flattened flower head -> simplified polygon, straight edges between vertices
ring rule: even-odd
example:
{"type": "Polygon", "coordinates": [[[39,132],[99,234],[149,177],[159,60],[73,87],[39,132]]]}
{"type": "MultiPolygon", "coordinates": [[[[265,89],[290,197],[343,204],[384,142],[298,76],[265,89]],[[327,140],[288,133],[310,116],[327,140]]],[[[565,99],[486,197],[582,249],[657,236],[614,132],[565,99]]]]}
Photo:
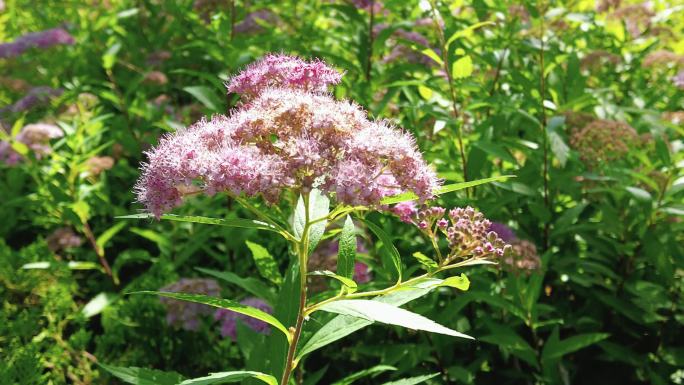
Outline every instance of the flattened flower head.
{"type": "Polygon", "coordinates": [[[412,136],[381,121],[370,121],[364,111],[355,103],[335,100],[329,95],[293,88],[270,88],[262,90],[229,117],[217,116],[208,121],[203,120],[189,128],[163,138],[157,148],[147,154],[149,160],[137,185],[138,200],[157,216],[180,203],[185,190],[189,188],[195,192],[202,188],[209,195],[220,192],[252,196],[261,195],[267,202],[276,202],[284,188],[306,193],[315,187],[334,197],[341,204],[376,206],[383,197],[407,191],[415,192],[422,200],[430,199],[439,182],[418,151],[412,136]]]}
{"type": "Polygon", "coordinates": [[[229,92],[240,94],[243,101],[247,101],[255,97],[267,88],[274,87],[301,90],[314,93],[324,93],[328,91],[328,86],[338,84],[343,75],[322,61],[318,60],[306,61],[297,57],[275,54],[270,54],[250,65],[244,70],[229,81],[227,87],[229,92]]]}

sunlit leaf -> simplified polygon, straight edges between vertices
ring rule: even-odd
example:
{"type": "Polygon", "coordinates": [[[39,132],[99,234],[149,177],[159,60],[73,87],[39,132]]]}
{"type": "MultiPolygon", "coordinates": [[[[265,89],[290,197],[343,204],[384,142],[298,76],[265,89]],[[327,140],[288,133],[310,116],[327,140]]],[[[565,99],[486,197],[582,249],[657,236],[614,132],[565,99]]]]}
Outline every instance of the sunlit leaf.
{"type": "Polygon", "coordinates": [[[423,316],[398,307],[393,305],[377,301],[369,300],[339,300],[322,305],[320,310],[364,319],[370,321],[379,322],[392,325],[400,326],[412,329],[425,331],[458,337],[472,339],[470,336],[448,328],[433,321],[423,316]]]}
{"type": "Polygon", "coordinates": [[[279,321],[271,315],[259,309],[226,299],[218,298],[199,294],[179,293],[155,291],[139,291],[128,294],[145,294],[162,296],[178,300],[203,304],[214,307],[230,310],[265,322],[275,327],[286,335],[289,340],[290,336],[288,329],[279,321]]]}

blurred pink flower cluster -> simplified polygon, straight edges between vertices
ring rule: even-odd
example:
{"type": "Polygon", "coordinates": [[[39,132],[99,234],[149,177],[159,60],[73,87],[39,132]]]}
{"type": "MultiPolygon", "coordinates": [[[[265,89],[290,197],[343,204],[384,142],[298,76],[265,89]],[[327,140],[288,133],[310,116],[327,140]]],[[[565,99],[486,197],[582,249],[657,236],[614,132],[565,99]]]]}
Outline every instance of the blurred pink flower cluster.
{"type": "MultiPolygon", "coordinates": [[[[172,299],[161,296],[160,301],[166,307],[167,313],[166,320],[168,325],[178,327],[190,331],[195,331],[199,330],[201,316],[212,314],[213,308],[207,305],[191,302],[172,299]]],[[[161,288],[160,291],[165,292],[182,293],[201,294],[216,297],[220,295],[220,288],[217,282],[213,279],[183,278],[174,283],[161,288]]]]}
{"type": "MultiPolygon", "coordinates": [[[[242,322],[248,327],[258,333],[265,334],[270,334],[270,326],[266,323],[257,319],[225,309],[217,309],[214,315],[214,319],[220,322],[220,332],[223,338],[228,337],[235,341],[237,338],[237,323],[239,319],[242,322]]],[[[270,314],[274,313],[272,307],[262,300],[255,297],[249,297],[239,302],[243,305],[249,306],[270,314]]]]}
{"type": "MultiPolygon", "coordinates": [[[[51,149],[49,140],[62,137],[64,134],[60,128],[52,124],[41,123],[25,125],[15,138],[16,141],[25,145],[28,149],[32,151],[37,159],[50,153],[51,149]]],[[[20,162],[24,157],[14,150],[9,142],[3,141],[0,144],[0,161],[10,165],[14,165],[20,162]]]]}
{"type": "Polygon", "coordinates": [[[383,121],[371,121],[364,110],[353,102],[336,100],[327,91],[328,86],[339,82],[342,75],[320,60],[305,61],[300,58],[282,55],[268,55],[231,79],[227,86],[229,91],[241,94],[240,107],[229,116],[219,115],[162,138],[158,146],[148,153],[148,161],[136,186],[138,198],[156,216],[182,203],[183,191],[200,189],[210,195],[221,191],[252,196],[261,195],[267,202],[276,202],[284,188],[305,192],[317,188],[334,197],[338,202],[353,205],[378,205],[383,197],[410,190],[423,200],[431,198],[439,182],[434,172],[423,159],[411,135],[383,121]]]}

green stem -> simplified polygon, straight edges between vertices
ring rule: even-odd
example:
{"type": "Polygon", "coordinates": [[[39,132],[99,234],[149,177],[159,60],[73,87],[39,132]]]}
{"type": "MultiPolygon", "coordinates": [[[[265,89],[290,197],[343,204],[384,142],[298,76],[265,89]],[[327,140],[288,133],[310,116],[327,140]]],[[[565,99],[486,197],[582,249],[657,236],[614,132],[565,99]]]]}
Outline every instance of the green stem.
{"type": "Polygon", "coordinates": [[[305,318],[305,310],[307,298],[306,286],[307,268],[309,244],[309,230],[313,222],[310,221],[309,204],[309,194],[303,194],[303,198],[305,211],[305,223],[301,240],[294,243],[297,253],[299,261],[300,285],[300,292],[299,305],[295,327],[290,329],[292,338],[289,346],[284,370],[280,385],[287,385],[291,375],[296,366],[295,359],[296,348],[302,331],[305,318]]]}
{"type": "Polygon", "coordinates": [[[394,291],[410,287],[414,284],[420,281],[434,276],[441,272],[452,269],[461,267],[472,261],[474,259],[470,259],[450,265],[443,266],[435,270],[436,271],[426,273],[403,282],[399,282],[385,289],[350,294],[342,293],[305,308],[304,315],[307,316],[320,309],[323,305],[343,299],[354,299],[359,298],[380,296],[388,294],[394,291]]]}

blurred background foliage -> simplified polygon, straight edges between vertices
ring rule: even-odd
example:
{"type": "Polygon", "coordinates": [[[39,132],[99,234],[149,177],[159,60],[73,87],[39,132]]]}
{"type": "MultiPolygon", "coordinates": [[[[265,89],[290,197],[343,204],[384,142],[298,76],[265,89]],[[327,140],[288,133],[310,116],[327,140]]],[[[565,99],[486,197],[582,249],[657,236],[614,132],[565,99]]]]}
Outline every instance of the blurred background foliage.
{"type": "MultiPolygon", "coordinates": [[[[185,277],[207,277],[197,266],[254,278],[259,274],[244,240],[257,240],[277,256],[287,253],[284,244],[251,231],[177,222],[120,221],[113,217],[138,211],[132,191],[144,153],[161,136],[212,114],[229,112],[237,98],[226,94],[222,83],[243,66],[270,51],[324,59],[346,74],[335,96],[357,100],[373,117],[387,119],[411,132],[446,184],[511,173],[517,177],[439,198],[444,207],[471,204],[488,217],[513,229],[534,264],[476,268],[466,272],[472,284],[469,292],[436,292],[409,306],[443,324],[476,337],[476,342],[372,326],[309,356],[302,366],[303,384],[329,384],[375,365],[389,365],[353,382],[365,384],[439,371],[428,383],[481,384],[663,384],[684,382],[684,223],[684,91],[684,6],[675,1],[570,0],[566,1],[260,0],[157,0],[51,1],[0,0],[0,140],[0,300],[0,382],[10,384],[117,383],[97,363],[154,368],[191,376],[244,367],[251,350],[249,329],[237,330],[249,338],[224,339],[209,316],[196,331],[181,330],[165,323],[165,309],[156,297],[121,295],[134,290],[157,289],[185,277]],[[57,43],[37,42],[16,54],[23,35],[57,28],[69,34],[57,43]]],[[[415,231],[394,218],[377,216],[398,247],[410,272],[420,266],[410,255],[431,250],[415,231]]],[[[216,217],[250,217],[223,196],[193,200],[177,212],[216,217]]],[[[384,250],[369,237],[363,258],[378,281],[392,280],[379,261],[384,250]]],[[[222,296],[241,300],[245,292],[221,280],[222,296]]]]}

